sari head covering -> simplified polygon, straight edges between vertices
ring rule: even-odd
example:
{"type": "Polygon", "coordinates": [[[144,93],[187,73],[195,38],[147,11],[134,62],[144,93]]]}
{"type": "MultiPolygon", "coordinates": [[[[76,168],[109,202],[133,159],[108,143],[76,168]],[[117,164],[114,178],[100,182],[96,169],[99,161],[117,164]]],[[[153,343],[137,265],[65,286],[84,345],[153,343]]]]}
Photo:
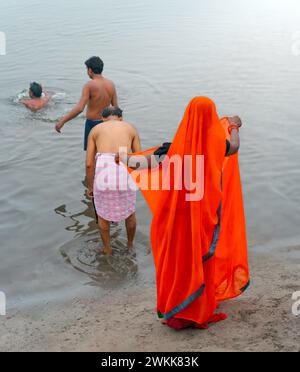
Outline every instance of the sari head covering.
{"type": "Polygon", "coordinates": [[[226,146],[226,139],[228,135],[228,119],[219,119],[214,101],[204,97],[197,97],[192,100],[188,106],[168,154],[160,167],[155,170],[133,171],[134,179],[148,172],[151,179],[159,177],[163,183],[166,176],[172,174],[169,191],[162,188],[155,190],[141,189],[153,214],[151,229],[151,241],[156,269],[157,295],[157,309],[159,316],[165,319],[170,327],[180,329],[189,326],[206,327],[208,323],[226,319],[225,314],[215,315],[219,302],[239,296],[246,288],[249,282],[246,231],[241,184],[237,154],[229,158],[225,158],[226,146]],[[194,194],[188,186],[201,178],[203,186],[201,196],[194,194]],[[174,158],[181,159],[176,165],[178,171],[174,171],[174,158]],[[198,161],[199,155],[203,158],[202,166],[198,161]],[[184,160],[187,156],[191,160],[187,164],[184,160]],[[191,181],[185,182],[188,177],[191,181]]]}

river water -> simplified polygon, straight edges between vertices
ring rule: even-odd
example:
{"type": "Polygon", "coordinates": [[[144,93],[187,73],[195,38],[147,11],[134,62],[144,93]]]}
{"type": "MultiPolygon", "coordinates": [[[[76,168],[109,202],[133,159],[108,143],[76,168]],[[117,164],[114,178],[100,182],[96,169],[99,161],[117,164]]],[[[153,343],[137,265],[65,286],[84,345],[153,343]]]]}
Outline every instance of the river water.
{"type": "Polygon", "coordinates": [[[240,156],[250,250],[275,250],[287,246],[295,246],[299,243],[300,209],[300,135],[299,112],[300,66],[300,3],[295,0],[200,0],[63,0],[11,0],[2,2],[0,13],[0,31],[6,34],[6,56],[0,56],[0,110],[1,116],[0,181],[0,289],[7,294],[9,307],[38,302],[48,298],[57,299],[84,285],[97,285],[104,290],[126,283],[153,278],[153,271],[148,239],[150,215],[141,196],[138,201],[139,230],[137,238],[138,262],[127,257],[122,250],[125,235],[123,226],[114,227],[114,245],[119,253],[115,259],[102,262],[94,253],[97,235],[91,206],[84,196],[84,155],[82,148],[84,116],[80,117],[66,126],[61,137],[53,131],[55,122],[77,102],[82,86],[87,79],[84,62],[91,55],[100,55],[105,62],[105,75],[115,81],[125,117],[139,129],[144,149],[172,139],[187,104],[194,95],[205,95],[215,99],[220,115],[240,114],[244,123],[240,156]],[[17,102],[31,81],[39,81],[54,97],[49,108],[37,114],[30,113],[17,102]]]}

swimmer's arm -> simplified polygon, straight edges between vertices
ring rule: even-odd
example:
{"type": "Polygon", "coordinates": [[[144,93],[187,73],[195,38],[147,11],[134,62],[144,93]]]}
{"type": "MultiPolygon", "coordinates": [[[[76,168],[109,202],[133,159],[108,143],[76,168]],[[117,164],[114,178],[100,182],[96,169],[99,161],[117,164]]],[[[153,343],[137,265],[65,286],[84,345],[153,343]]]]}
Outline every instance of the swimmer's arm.
{"type": "Polygon", "coordinates": [[[45,91],[44,93],[45,97],[44,98],[46,102],[47,100],[47,103],[50,101],[51,97],[48,92],[45,91]]]}
{"type": "Polygon", "coordinates": [[[66,123],[72,120],[82,113],[84,110],[89,100],[90,96],[90,90],[88,85],[84,85],[86,86],[83,89],[81,99],[73,109],[57,123],[56,127],[56,131],[60,133],[61,130],[66,123]]]}
{"type": "Polygon", "coordinates": [[[42,106],[41,108],[47,107],[47,106],[49,103],[51,99],[50,95],[46,92],[44,92],[44,96],[42,100],[42,106]]]}
{"type": "Polygon", "coordinates": [[[32,105],[31,100],[24,100],[19,102],[22,104],[28,109],[34,113],[38,111],[38,109],[32,105]]]}
{"type": "Polygon", "coordinates": [[[32,104],[32,100],[30,99],[22,99],[24,100],[20,100],[19,102],[28,108],[30,108],[32,104]]]}
{"type": "Polygon", "coordinates": [[[89,136],[87,149],[86,158],[86,174],[88,190],[88,195],[92,197],[93,191],[94,180],[95,170],[95,158],[97,149],[96,146],[95,133],[96,132],[92,131],[89,136]]]}
{"type": "Polygon", "coordinates": [[[240,147],[240,143],[239,128],[243,127],[242,126],[242,122],[241,119],[237,116],[233,117],[230,117],[229,119],[229,123],[232,125],[237,125],[237,128],[235,128],[231,129],[230,146],[229,153],[228,151],[227,156],[231,156],[235,154],[239,151],[240,147]]]}
{"type": "Polygon", "coordinates": [[[25,106],[25,107],[29,108],[29,105],[28,100],[22,100],[19,102],[25,106]]]}

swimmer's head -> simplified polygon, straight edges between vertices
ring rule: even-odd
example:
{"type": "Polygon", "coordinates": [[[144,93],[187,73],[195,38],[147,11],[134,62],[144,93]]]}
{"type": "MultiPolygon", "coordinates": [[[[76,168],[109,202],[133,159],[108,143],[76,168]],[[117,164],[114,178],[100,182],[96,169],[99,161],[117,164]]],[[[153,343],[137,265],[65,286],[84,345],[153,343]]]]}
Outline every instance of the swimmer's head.
{"type": "Polygon", "coordinates": [[[104,67],[104,64],[100,57],[94,57],[96,56],[89,58],[85,63],[89,77],[92,79],[94,76],[95,75],[101,75],[103,71],[104,67]]]}
{"type": "Polygon", "coordinates": [[[31,98],[41,98],[42,96],[43,90],[41,85],[35,82],[34,82],[30,84],[29,94],[31,98]]]}
{"type": "Polygon", "coordinates": [[[123,111],[118,107],[111,106],[106,108],[103,110],[102,115],[104,121],[115,120],[123,121],[123,111]]]}

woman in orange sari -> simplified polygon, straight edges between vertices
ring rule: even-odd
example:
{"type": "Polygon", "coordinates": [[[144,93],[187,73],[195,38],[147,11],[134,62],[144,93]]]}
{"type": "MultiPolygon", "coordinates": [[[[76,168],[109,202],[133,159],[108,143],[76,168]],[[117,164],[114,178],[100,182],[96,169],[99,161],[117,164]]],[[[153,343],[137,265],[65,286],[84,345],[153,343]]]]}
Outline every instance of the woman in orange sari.
{"type": "MultiPolygon", "coordinates": [[[[136,181],[146,171],[152,179],[158,175],[163,178],[172,172],[172,159],[176,157],[182,159],[187,156],[192,160],[187,170],[186,162],[178,163],[182,171],[170,184],[170,188],[166,190],[161,187],[155,190],[145,186],[142,191],[153,213],[151,229],[151,241],[156,269],[157,295],[157,309],[159,317],[164,319],[164,323],[177,330],[189,327],[206,328],[208,324],[226,319],[226,314],[215,314],[220,302],[240,296],[249,285],[249,270],[248,265],[246,231],[241,184],[238,161],[239,138],[238,133],[241,123],[239,117],[219,119],[214,102],[205,97],[197,97],[190,102],[176,135],[171,145],[166,145],[154,151],[155,155],[167,153],[167,157],[156,171],[130,168],[131,174],[136,181]],[[178,189],[178,176],[182,182],[187,172],[190,178],[203,177],[204,194],[199,198],[186,198],[192,191],[184,185],[178,189]],[[204,172],[199,172],[199,165],[196,158],[203,155],[204,172]],[[170,172],[162,172],[167,168],[170,172]]],[[[149,151],[144,153],[149,158],[149,151]]]]}

